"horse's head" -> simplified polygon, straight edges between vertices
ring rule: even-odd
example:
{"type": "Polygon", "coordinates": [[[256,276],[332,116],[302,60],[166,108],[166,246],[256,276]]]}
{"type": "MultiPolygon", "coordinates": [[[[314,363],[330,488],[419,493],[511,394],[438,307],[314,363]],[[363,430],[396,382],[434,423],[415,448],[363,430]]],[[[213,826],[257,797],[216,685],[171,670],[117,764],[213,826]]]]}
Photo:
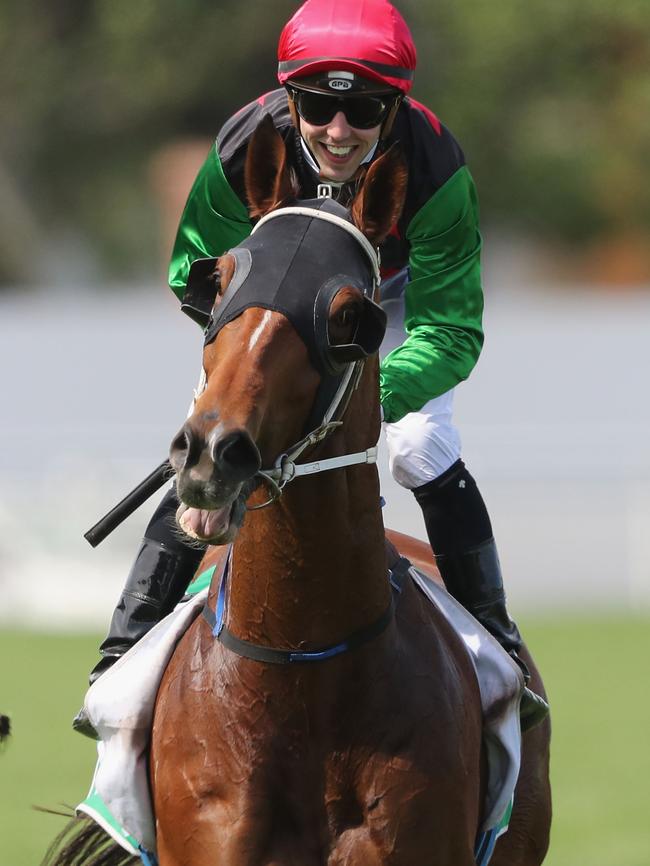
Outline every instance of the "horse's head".
{"type": "Polygon", "coordinates": [[[375,249],[394,226],[403,205],[407,173],[401,154],[393,148],[371,165],[349,211],[328,198],[296,202],[283,140],[268,116],[259,126],[250,143],[246,166],[246,187],[252,217],[261,217],[249,239],[219,258],[211,272],[218,288],[206,334],[203,362],[205,384],[186,423],[172,442],[170,454],[181,504],[177,517],[184,532],[197,539],[219,545],[232,540],[243,520],[246,500],[262,478],[261,467],[273,467],[292,444],[301,442],[314,430],[327,432],[326,426],[341,413],[363,360],[378,350],[385,328],[385,315],[372,299],[379,278],[375,249]]]}

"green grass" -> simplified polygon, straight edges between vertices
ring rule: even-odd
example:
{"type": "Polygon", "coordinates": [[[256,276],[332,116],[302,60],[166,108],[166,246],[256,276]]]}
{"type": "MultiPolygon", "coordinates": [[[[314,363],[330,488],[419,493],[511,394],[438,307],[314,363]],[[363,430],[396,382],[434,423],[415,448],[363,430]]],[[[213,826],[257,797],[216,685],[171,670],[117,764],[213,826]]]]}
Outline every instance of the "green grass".
{"type": "Polygon", "coordinates": [[[554,816],[551,847],[545,866],[650,866],[650,747],[650,694],[648,668],[650,657],[650,618],[631,618],[573,621],[561,618],[552,623],[524,624],[526,638],[545,679],[551,704],[553,725],[551,778],[553,786],[554,816]]]}
{"type": "MultiPolygon", "coordinates": [[[[646,667],[650,654],[650,619],[633,618],[523,623],[525,634],[546,680],[553,711],[552,776],[554,796],[554,820],[551,849],[545,866],[650,866],[650,747],[650,694],[646,667]]],[[[0,866],[37,866],[47,845],[62,825],[59,818],[33,811],[32,805],[76,804],[88,790],[94,765],[94,744],[69,730],[70,719],[82,701],[86,675],[95,658],[99,636],[63,636],[0,631],[0,711],[12,714],[14,734],[0,756],[0,866]]]]}
{"type": "Polygon", "coordinates": [[[11,715],[13,732],[0,757],[0,866],[38,866],[48,844],[65,824],[62,818],[33,811],[34,805],[57,809],[62,804],[75,805],[84,797],[90,787],[96,752],[95,743],[72,732],[69,722],[83,701],[88,672],[95,660],[100,637],[47,635],[39,633],[1,631],[0,636],[0,712],[11,715]]]}

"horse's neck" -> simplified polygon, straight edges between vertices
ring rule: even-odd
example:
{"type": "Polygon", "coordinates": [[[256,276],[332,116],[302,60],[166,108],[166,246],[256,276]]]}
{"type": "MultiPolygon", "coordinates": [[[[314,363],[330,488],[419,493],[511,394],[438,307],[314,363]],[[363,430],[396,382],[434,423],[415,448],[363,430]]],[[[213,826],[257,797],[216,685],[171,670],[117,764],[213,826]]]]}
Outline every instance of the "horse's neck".
{"type": "MultiPolygon", "coordinates": [[[[332,470],[315,476],[301,478],[289,485],[279,502],[263,510],[249,513],[234,548],[231,574],[228,625],[239,636],[258,643],[279,646],[322,646],[340,640],[377,619],[389,604],[390,592],[387,579],[383,524],[380,511],[378,474],[375,466],[364,465],[342,470],[332,470]]],[[[376,441],[379,425],[375,400],[358,395],[346,414],[344,427],[318,455],[322,457],[366,449],[376,441]]],[[[375,384],[370,370],[365,391],[373,397],[375,384]]]]}

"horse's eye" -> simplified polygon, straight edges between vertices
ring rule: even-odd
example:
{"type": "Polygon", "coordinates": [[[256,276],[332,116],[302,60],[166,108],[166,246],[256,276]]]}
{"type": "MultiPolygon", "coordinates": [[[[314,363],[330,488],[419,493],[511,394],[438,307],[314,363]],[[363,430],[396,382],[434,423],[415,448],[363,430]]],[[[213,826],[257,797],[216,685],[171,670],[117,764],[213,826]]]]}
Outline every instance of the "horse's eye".
{"type": "Polygon", "coordinates": [[[341,310],[338,316],[339,324],[343,327],[349,328],[357,324],[358,316],[358,311],[354,308],[349,307],[341,310]]]}
{"type": "Polygon", "coordinates": [[[346,303],[331,316],[328,329],[330,342],[333,345],[350,342],[356,331],[359,319],[360,311],[358,305],[354,303],[346,303]]]}

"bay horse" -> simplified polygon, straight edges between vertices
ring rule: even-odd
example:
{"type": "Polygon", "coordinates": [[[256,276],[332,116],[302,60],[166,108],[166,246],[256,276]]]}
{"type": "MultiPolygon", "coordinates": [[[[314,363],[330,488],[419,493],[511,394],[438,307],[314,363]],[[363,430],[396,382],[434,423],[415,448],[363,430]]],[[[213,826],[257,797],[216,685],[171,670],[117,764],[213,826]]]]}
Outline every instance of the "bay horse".
{"type": "MultiPolygon", "coordinates": [[[[298,202],[283,140],[268,116],[256,130],[247,151],[245,184],[255,229],[249,239],[217,260],[214,272],[217,290],[203,354],[204,386],[170,450],[181,506],[176,517],[181,531],[210,546],[201,568],[216,567],[206,607],[179,642],[164,675],[157,695],[149,756],[159,866],[476,866],[475,842],[482,819],[486,778],[480,695],[472,664],[459,636],[408,578],[397,595],[386,574],[396,555],[386,543],[374,446],[381,431],[377,352],[385,324],[372,296],[378,281],[377,249],[401,214],[407,180],[406,166],[395,147],[372,163],[348,211],[328,198],[298,202]]],[[[497,841],[491,866],[540,866],[547,851],[551,812],[548,773],[550,726],[548,720],[523,736],[522,764],[509,831],[497,841]]],[[[54,866],[137,863],[122,852],[93,861],[71,842],[67,855],[46,862],[54,866]]],[[[392,539],[419,567],[433,571],[431,552],[424,544],[394,533],[392,539]]],[[[532,672],[532,686],[543,695],[543,685],[529,653],[523,652],[532,672]]]]}
{"type": "MultiPolygon", "coordinates": [[[[475,863],[474,844],[481,821],[484,780],[481,739],[481,706],[475,676],[461,642],[434,607],[407,581],[396,604],[392,602],[377,469],[365,460],[380,433],[376,328],[379,317],[367,289],[372,262],[361,242],[377,247],[395,224],[403,204],[407,175],[401,156],[393,149],[373,163],[351,206],[351,219],[362,241],[329,217],[331,210],[297,208],[283,141],[268,117],[257,130],[248,149],[245,184],[253,218],[262,218],[246,247],[218,259],[218,293],[202,359],[206,384],[170,452],[181,503],[177,518],[181,528],[195,539],[222,546],[211,555],[223,580],[211,588],[208,617],[198,617],[176,649],[158,693],[151,744],[151,778],[160,866],[470,866],[475,863]],[[287,485],[308,442],[311,469],[287,485]],[[347,454],[358,461],[320,473],[329,461],[345,463],[347,454]]],[[[546,853],[550,820],[548,773],[549,724],[525,734],[523,764],[510,831],[497,843],[493,866],[539,866],[546,853]]],[[[424,561],[423,546],[411,543],[409,553],[424,561]]],[[[531,659],[534,687],[544,690],[531,659]]]]}

